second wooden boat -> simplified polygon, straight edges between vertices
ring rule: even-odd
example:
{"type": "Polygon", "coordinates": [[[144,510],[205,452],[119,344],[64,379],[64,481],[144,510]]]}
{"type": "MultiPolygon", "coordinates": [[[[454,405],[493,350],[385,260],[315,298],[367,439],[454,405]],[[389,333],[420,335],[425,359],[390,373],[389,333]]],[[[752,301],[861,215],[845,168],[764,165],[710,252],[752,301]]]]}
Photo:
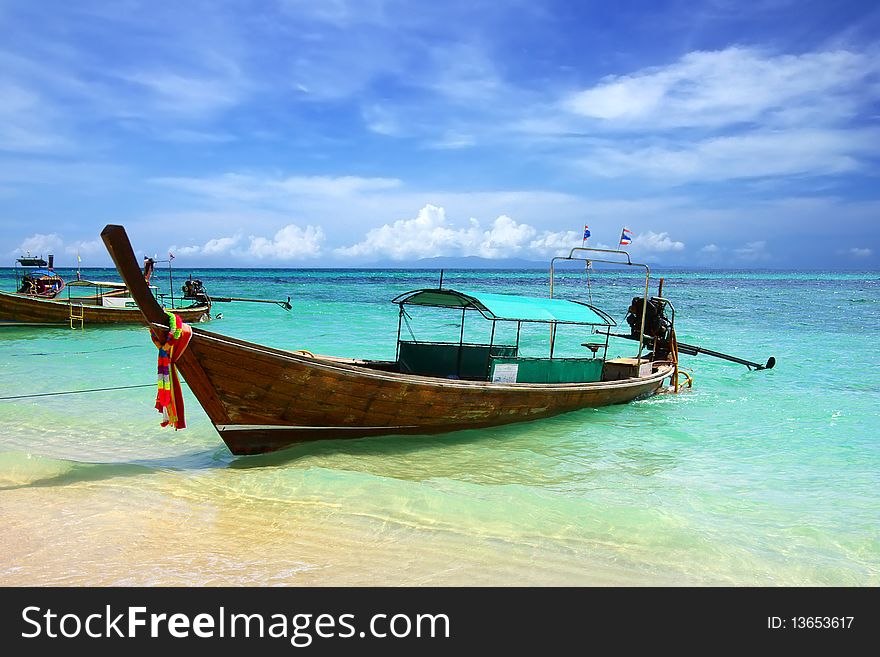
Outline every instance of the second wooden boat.
{"type": "MultiPolygon", "coordinates": [[[[143,316],[124,283],[80,279],[66,283],[52,268],[52,256],[50,256],[47,270],[29,269],[21,276],[16,269],[17,293],[0,292],[0,326],[60,326],[69,325],[72,329],[94,324],[145,324],[143,316]]],[[[211,304],[209,299],[203,299],[184,307],[170,308],[186,322],[201,322],[210,319],[211,304]]],[[[154,294],[157,290],[148,283],[154,261],[148,259],[142,279],[149,294],[154,294]]],[[[18,263],[30,268],[47,265],[46,261],[39,258],[18,258],[18,263]]]]}
{"type": "MultiPolygon", "coordinates": [[[[143,324],[145,321],[133,298],[127,295],[90,295],[82,297],[47,299],[25,295],[0,292],[0,322],[9,325],[69,325],[72,321],[79,326],[95,324],[143,324]]],[[[172,310],[187,322],[201,322],[210,318],[210,304],[199,304],[172,310]]],[[[77,282],[71,282],[67,284],[68,289],[75,287],[77,282]]],[[[91,284],[89,280],[80,283],[91,284]]]]}

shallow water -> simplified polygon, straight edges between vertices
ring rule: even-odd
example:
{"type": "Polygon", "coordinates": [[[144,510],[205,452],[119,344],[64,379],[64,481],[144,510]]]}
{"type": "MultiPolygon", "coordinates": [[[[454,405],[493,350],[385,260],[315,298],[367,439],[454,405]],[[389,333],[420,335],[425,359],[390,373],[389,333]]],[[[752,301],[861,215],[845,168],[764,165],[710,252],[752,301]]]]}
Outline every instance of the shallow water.
{"type": "MultiPolygon", "coordinates": [[[[160,429],[151,388],[0,401],[0,584],[592,584],[879,585],[880,570],[880,449],[876,435],[880,409],[875,381],[880,359],[880,273],[670,271],[664,292],[676,304],[679,339],[755,360],[779,359],[773,371],[756,372],[706,357],[683,357],[696,379],[693,391],[507,427],[429,437],[390,437],[316,443],[258,457],[232,457],[193,398],[187,397],[187,431],[160,429]]],[[[211,330],[275,346],[345,356],[393,358],[397,309],[388,301],[402,291],[437,285],[434,271],[208,270],[197,273],[213,294],[293,299],[293,312],[263,305],[223,304],[211,330]]],[[[0,328],[0,396],[153,383],[156,352],[143,328],[87,328],[83,330],[0,328]]],[[[544,295],[548,279],[544,271],[446,271],[444,287],[544,295]]],[[[638,293],[639,278],[611,270],[592,273],[593,302],[622,322],[629,299],[638,293]]],[[[457,337],[457,319],[432,315],[413,318],[412,329],[421,338],[446,329],[457,337]]],[[[587,298],[585,273],[572,270],[561,275],[561,296],[587,298]]],[[[523,349],[538,356],[547,345],[546,330],[523,329],[523,349]]],[[[576,353],[586,334],[562,328],[559,353],[576,353]]],[[[467,335],[476,339],[488,329],[469,319],[467,335]]],[[[2,270],[0,288],[12,289],[11,270],[2,270]]],[[[615,352],[628,355],[634,343],[620,341],[615,352]]],[[[114,279],[113,271],[94,270],[88,276],[114,279]]]]}

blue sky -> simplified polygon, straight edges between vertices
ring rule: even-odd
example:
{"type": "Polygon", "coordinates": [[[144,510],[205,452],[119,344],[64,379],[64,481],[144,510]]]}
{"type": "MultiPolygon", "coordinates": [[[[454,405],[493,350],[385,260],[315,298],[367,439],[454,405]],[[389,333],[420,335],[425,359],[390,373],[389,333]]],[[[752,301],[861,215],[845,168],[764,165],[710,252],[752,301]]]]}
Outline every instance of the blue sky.
{"type": "Polygon", "coordinates": [[[633,254],[653,262],[715,266],[880,267],[880,8],[875,3],[770,0],[693,2],[510,0],[419,1],[338,0],[42,2],[0,1],[0,255],[9,262],[21,252],[54,253],[59,264],[108,265],[98,234],[105,223],[124,223],[139,253],[162,254],[171,249],[185,266],[319,266],[404,261],[441,255],[544,259],[578,245],[584,224],[590,224],[593,245],[614,246],[624,225],[634,231],[633,254]]]}

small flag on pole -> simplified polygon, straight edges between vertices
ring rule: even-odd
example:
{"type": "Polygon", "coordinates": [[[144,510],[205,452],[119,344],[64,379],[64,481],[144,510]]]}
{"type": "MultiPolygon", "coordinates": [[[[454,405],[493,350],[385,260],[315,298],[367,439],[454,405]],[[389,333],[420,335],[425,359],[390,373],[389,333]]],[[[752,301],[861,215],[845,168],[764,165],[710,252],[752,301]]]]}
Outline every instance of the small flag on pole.
{"type": "Polygon", "coordinates": [[[588,225],[585,225],[584,229],[583,240],[584,241],[586,241],[591,235],[588,225]]]}
{"type": "Polygon", "coordinates": [[[623,228],[622,231],[620,240],[619,245],[624,246],[628,245],[632,242],[633,236],[632,231],[627,228],[623,228]]]}

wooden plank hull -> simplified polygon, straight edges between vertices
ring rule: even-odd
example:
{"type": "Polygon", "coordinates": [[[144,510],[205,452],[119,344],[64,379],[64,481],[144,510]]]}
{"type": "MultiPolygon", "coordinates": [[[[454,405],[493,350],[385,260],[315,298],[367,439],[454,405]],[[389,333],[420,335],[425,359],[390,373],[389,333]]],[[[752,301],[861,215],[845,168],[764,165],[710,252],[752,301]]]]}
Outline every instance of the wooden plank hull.
{"type": "MultiPolygon", "coordinates": [[[[624,403],[655,393],[673,372],[672,365],[656,364],[649,375],[612,382],[543,384],[450,380],[391,372],[390,364],[324,357],[275,349],[193,328],[188,348],[180,355],[176,366],[233,454],[253,454],[273,451],[299,442],[329,438],[350,438],[394,434],[431,434],[507,424],[537,419],[579,409],[624,403]]],[[[143,279],[129,241],[122,226],[107,225],[101,236],[121,275],[150,325],[159,330],[167,330],[167,319],[143,279]]]]}
{"type": "Polygon", "coordinates": [[[304,441],[398,434],[431,434],[501,425],[537,419],[579,409],[624,403],[653,394],[672,373],[671,366],[658,366],[649,376],[622,381],[575,384],[508,384],[440,379],[370,369],[368,363],[285,352],[196,329],[179,370],[202,405],[233,454],[252,454],[271,451],[304,441]]]}
{"type": "MultiPolygon", "coordinates": [[[[0,292],[0,321],[5,325],[20,323],[24,325],[42,324],[51,325],[69,325],[70,317],[70,305],[66,299],[47,300],[15,294],[0,292]]],[[[147,324],[139,308],[117,308],[73,303],[77,314],[82,307],[84,325],[95,324],[147,324]]],[[[209,316],[210,306],[203,305],[198,307],[174,309],[186,323],[198,322],[209,316]]]]}

